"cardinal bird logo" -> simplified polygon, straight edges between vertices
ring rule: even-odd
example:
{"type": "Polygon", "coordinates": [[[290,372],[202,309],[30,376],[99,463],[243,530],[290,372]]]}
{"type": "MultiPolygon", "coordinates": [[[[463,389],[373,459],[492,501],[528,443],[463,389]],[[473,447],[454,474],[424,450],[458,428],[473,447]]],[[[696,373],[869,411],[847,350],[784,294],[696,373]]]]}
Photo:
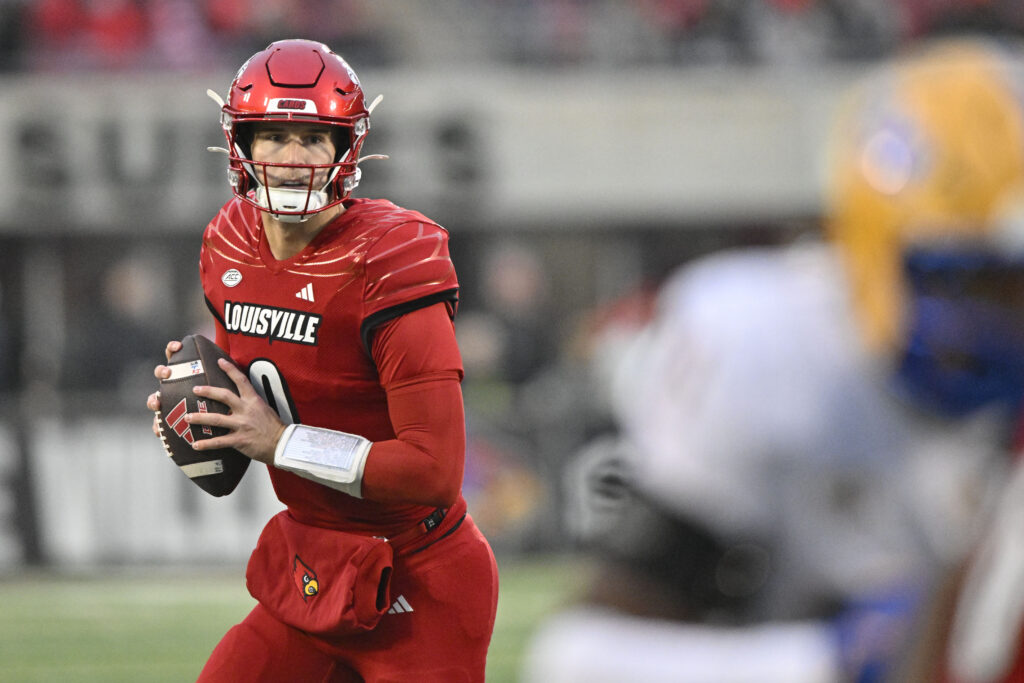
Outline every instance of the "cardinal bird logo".
{"type": "Polygon", "coordinates": [[[311,597],[316,596],[319,591],[319,586],[316,574],[313,569],[303,562],[296,553],[293,564],[293,576],[304,601],[311,597]]]}

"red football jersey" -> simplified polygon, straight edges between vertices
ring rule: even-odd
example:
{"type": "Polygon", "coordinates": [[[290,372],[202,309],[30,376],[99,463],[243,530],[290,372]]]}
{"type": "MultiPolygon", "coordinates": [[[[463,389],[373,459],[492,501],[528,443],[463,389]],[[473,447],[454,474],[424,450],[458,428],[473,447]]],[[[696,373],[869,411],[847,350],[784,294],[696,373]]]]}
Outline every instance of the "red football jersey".
{"type": "MultiPolygon", "coordinates": [[[[374,330],[403,314],[443,302],[454,317],[459,284],[447,249],[448,232],[421,214],[401,208],[385,200],[352,199],[345,202],[347,209],[295,257],[278,262],[269,249],[258,210],[235,198],[225,204],[205,230],[200,259],[200,274],[207,302],[218,323],[218,338],[227,352],[284,420],[358,434],[374,442],[395,439],[386,398],[371,351],[374,330]]],[[[277,495],[300,520],[321,525],[389,535],[412,526],[432,511],[427,506],[386,504],[356,498],[270,466],[270,474],[277,495]]],[[[431,367],[421,369],[427,375],[443,374],[461,379],[462,369],[457,347],[453,343],[428,356],[431,367]]]]}

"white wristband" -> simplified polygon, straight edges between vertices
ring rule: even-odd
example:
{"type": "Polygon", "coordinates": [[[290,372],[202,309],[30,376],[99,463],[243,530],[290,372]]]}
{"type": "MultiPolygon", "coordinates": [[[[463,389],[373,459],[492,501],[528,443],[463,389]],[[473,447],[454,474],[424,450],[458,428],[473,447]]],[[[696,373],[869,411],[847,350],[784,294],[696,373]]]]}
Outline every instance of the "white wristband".
{"type": "Polygon", "coordinates": [[[339,431],[303,425],[291,424],[286,427],[276,446],[273,464],[279,468],[361,499],[361,484],[366,461],[372,442],[360,436],[339,431]]]}

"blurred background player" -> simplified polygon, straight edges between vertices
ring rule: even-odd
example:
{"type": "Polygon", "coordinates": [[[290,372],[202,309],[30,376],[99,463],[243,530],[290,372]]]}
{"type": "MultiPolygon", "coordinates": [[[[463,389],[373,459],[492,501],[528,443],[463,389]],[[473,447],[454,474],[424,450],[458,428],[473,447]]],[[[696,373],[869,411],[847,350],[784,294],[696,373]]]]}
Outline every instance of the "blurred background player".
{"type": "Polygon", "coordinates": [[[660,291],[656,314],[624,358],[611,391],[622,436],[597,441],[581,452],[568,476],[571,521],[578,539],[596,558],[584,603],[552,617],[532,640],[522,678],[528,683],[572,681],[872,681],[892,672],[906,645],[923,595],[967,551],[981,507],[1006,472],[1014,424],[1024,393],[1024,226],[1020,214],[1024,172],[1024,79],[1018,54],[991,42],[939,41],[889,64],[850,93],[834,130],[829,166],[828,244],[805,240],[783,248],[722,252],[681,269],[660,291]]]}
{"type": "MultiPolygon", "coordinates": [[[[216,321],[216,341],[239,367],[223,364],[241,394],[206,386],[200,395],[227,403],[232,413],[215,419],[204,413],[185,416],[192,424],[222,426],[230,432],[195,448],[231,447],[268,466],[276,495],[287,506],[286,523],[269,522],[254,554],[281,553],[280,562],[251,562],[245,579],[258,605],[220,641],[200,675],[201,681],[482,681],[497,601],[497,569],[491,549],[471,518],[461,492],[466,436],[460,383],[463,372],[453,325],[459,286],[447,249],[447,232],[427,217],[384,200],[349,198],[360,179],[359,160],[371,116],[358,78],[346,62],[322,42],[283,39],[255,54],[238,70],[221,111],[234,195],[206,227],[200,257],[200,273],[207,304],[216,321]],[[352,571],[339,534],[390,539],[395,555],[389,598],[377,592],[378,610],[392,608],[370,629],[351,631],[289,617],[289,607],[349,593],[342,581],[352,571]],[[320,588],[301,594],[295,583],[300,559],[320,588]]],[[[159,410],[159,394],[152,394],[146,406],[159,410]]],[[[156,367],[157,378],[170,376],[167,366],[156,367]]],[[[170,342],[168,357],[181,343],[170,342]]]]}

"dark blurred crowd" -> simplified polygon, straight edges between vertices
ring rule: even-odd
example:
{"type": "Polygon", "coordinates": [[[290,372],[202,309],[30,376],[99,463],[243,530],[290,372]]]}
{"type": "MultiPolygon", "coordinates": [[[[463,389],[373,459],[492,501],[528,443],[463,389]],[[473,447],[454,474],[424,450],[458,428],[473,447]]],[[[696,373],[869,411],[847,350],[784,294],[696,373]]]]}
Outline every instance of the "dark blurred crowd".
{"type": "Polygon", "coordinates": [[[0,71],[136,70],[200,70],[215,64],[236,64],[274,39],[301,36],[325,41],[356,62],[383,66],[432,63],[458,64],[487,62],[544,65],[615,64],[782,63],[820,59],[862,59],[875,57],[923,35],[970,28],[1017,33],[1024,31],[1024,4],[1014,0],[629,0],[440,0],[426,4],[410,0],[311,0],[301,3],[273,0],[0,0],[0,71]]]}

